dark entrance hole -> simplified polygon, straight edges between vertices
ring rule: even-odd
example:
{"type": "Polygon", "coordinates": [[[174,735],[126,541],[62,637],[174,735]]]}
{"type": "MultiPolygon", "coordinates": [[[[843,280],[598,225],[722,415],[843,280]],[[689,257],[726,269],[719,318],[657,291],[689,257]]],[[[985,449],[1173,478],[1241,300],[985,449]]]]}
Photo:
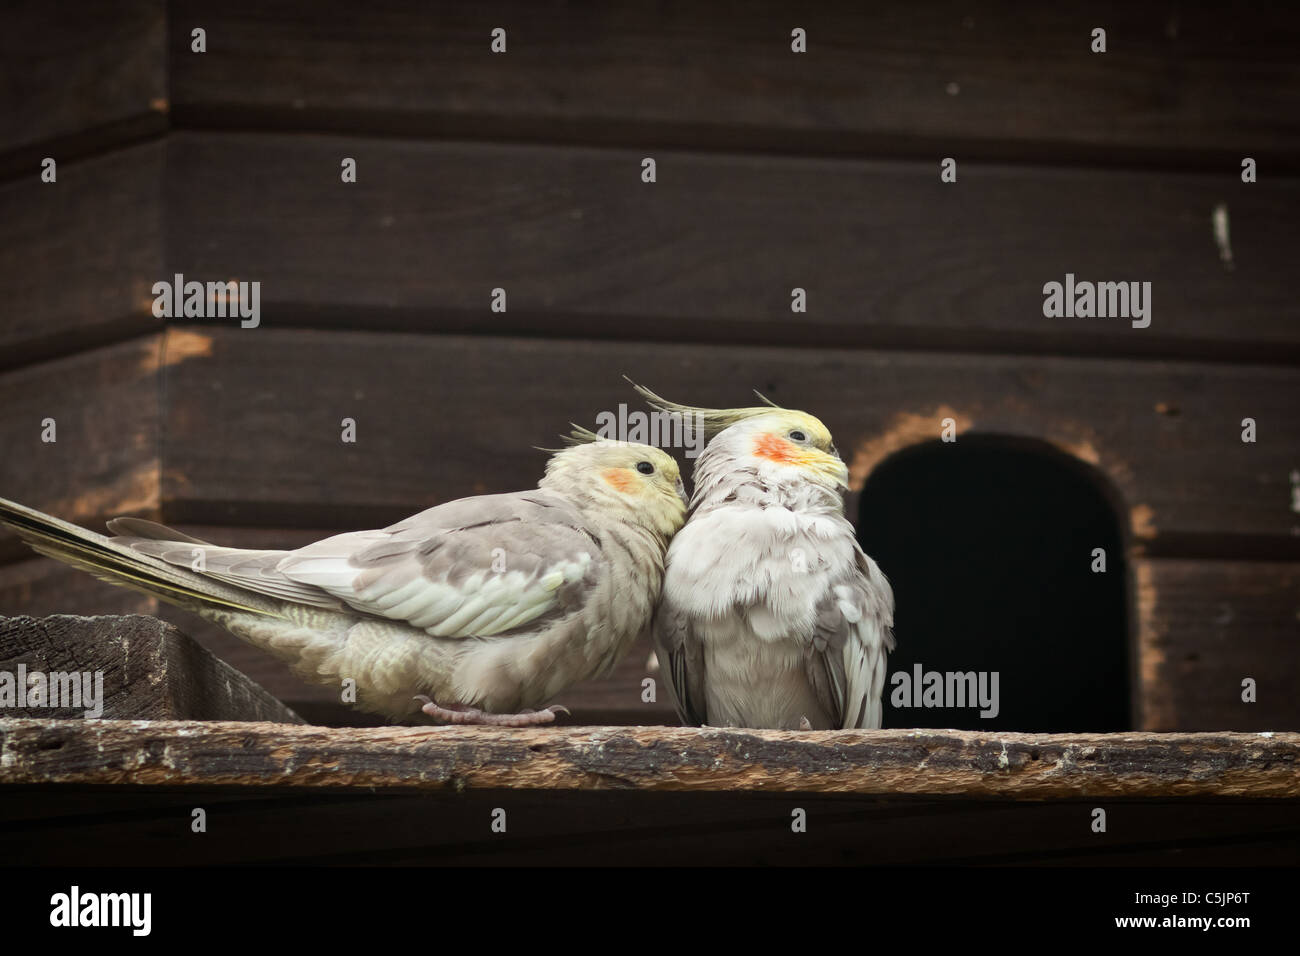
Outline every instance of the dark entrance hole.
{"type": "Polygon", "coordinates": [[[891,580],[896,596],[895,630],[899,647],[890,657],[884,695],[884,726],[1039,732],[1104,732],[1131,727],[1127,580],[1121,524],[1097,477],[1083,464],[1047,445],[986,436],[963,436],[956,443],[931,442],[905,450],[884,461],[869,475],[859,503],[859,541],[891,580]],[[914,706],[932,671],[943,675],[944,704],[953,704],[970,685],[969,677],[947,677],[947,673],[985,675],[985,691],[992,693],[991,673],[997,672],[998,714],[981,719],[979,707],[914,706]],[[1105,549],[1106,572],[1092,571],[1095,548],[1105,549]],[[921,691],[912,687],[920,664],[921,691]],[[896,694],[912,706],[900,707],[896,694]]]}

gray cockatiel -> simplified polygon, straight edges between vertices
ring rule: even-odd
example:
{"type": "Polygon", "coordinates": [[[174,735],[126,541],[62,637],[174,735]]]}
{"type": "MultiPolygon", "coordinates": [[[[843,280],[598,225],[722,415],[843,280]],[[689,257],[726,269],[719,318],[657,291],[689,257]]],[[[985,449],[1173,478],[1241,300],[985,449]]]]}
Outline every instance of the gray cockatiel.
{"type": "Polygon", "coordinates": [[[0,498],[0,518],[39,552],[192,611],[283,660],[307,681],[337,685],[346,678],[355,680],[358,707],[400,719],[426,714],[443,722],[524,725],[554,721],[554,708],[534,710],[577,681],[606,672],[648,626],[661,589],[666,545],[684,521],[686,502],[676,463],[670,455],[645,445],[598,440],[556,452],[536,490],[461,499],[428,509],[387,528],[337,535],[293,551],[257,551],[216,546],[139,518],[111,520],[112,539],[0,498]]]}
{"type": "Polygon", "coordinates": [[[655,407],[701,423],[711,440],[696,462],[689,520],[670,545],[663,593],[654,623],[655,650],[683,721],[688,724],[788,729],[879,728],[887,651],[893,649],[893,590],[875,562],[862,551],[842,508],[848,473],[824,424],[809,414],[775,407],[704,409],[674,404],[639,386],[638,391],[655,407]]]}

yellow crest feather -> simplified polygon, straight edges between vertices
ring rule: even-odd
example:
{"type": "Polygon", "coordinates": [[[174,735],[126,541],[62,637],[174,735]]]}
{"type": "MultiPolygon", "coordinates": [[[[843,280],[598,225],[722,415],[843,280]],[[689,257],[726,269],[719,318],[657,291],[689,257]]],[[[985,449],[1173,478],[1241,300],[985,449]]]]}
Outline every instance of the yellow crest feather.
{"type": "Polygon", "coordinates": [[[684,405],[666,399],[644,386],[638,384],[625,375],[625,379],[649,405],[660,410],[677,414],[694,419],[702,423],[706,437],[712,437],[729,426],[756,416],[769,414],[774,410],[787,411],[755,390],[755,395],[766,405],[757,407],[748,407],[725,409],[715,409],[684,405]]]}

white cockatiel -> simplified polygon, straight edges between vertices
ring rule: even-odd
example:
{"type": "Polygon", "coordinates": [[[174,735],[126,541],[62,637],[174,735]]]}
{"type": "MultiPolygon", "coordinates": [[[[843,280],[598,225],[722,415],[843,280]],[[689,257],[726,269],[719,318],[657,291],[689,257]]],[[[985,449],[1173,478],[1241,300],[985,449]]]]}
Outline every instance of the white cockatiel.
{"type": "Polygon", "coordinates": [[[881,570],[859,545],[842,503],[849,475],[824,424],[812,415],[775,406],[710,410],[679,405],[638,386],[638,390],[653,406],[702,424],[710,442],[696,461],[689,519],[670,545],[663,593],[654,623],[656,653],[683,722],[696,725],[789,729],[879,728],[887,652],[893,649],[893,591],[881,570]]]}
{"type": "Polygon", "coordinates": [[[305,680],[339,686],[345,678],[355,680],[358,707],[401,720],[425,714],[438,721],[518,726],[554,721],[555,708],[535,710],[571,684],[608,671],[637,638],[646,633],[661,589],[666,546],[685,519],[686,501],[676,461],[656,447],[598,440],[555,452],[536,490],[461,499],[434,507],[383,529],[333,536],[294,551],[246,550],[216,546],[139,518],[111,520],[112,539],[0,498],[0,518],[38,551],[115,583],[136,588],[205,617],[286,662],[305,680]]]}

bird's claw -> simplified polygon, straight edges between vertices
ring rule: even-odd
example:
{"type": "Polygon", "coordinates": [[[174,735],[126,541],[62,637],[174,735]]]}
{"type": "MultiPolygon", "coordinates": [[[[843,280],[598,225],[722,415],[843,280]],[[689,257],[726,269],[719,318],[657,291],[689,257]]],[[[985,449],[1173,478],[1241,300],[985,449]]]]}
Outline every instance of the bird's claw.
{"type": "Polygon", "coordinates": [[[416,695],[414,699],[422,703],[422,712],[438,720],[451,724],[519,727],[534,726],[553,723],[558,713],[570,715],[570,711],[562,705],[555,705],[535,711],[527,710],[513,714],[495,714],[464,705],[439,705],[426,695],[416,695]]]}

